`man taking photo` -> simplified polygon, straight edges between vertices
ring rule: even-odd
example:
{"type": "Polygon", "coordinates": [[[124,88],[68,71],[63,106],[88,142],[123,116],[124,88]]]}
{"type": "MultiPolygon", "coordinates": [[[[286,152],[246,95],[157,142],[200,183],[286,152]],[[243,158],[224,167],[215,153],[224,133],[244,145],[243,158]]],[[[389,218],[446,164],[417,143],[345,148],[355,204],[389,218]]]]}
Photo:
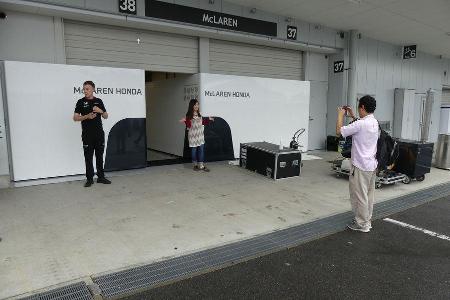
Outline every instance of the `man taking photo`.
{"type": "Polygon", "coordinates": [[[336,134],[345,137],[352,136],[351,161],[351,166],[349,180],[349,186],[350,198],[354,219],[347,227],[352,230],[363,232],[369,232],[372,227],[371,222],[373,209],[377,162],[376,158],[379,129],[378,121],[374,118],[373,114],[376,108],[376,100],[372,97],[367,95],[361,98],[358,105],[359,121],[355,117],[351,107],[339,107],[336,128],[336,134]],[[343,126],[344,119],[346,111],[355,121],[346,126],[343,126]]]}

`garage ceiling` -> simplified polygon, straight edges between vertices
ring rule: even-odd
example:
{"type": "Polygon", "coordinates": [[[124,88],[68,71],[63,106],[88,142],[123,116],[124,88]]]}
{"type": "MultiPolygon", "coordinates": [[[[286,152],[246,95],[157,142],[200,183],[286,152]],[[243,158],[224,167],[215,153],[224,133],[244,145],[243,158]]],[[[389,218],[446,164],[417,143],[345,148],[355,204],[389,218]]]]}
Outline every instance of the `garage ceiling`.
{"type": "Polygon", "coordinates": [[[450,0],[226,0],[228,2],[304,21],[346,31],[356,29],[365,36],[398,45],[418,44],[418,51],[450,57],[450,0]]]}

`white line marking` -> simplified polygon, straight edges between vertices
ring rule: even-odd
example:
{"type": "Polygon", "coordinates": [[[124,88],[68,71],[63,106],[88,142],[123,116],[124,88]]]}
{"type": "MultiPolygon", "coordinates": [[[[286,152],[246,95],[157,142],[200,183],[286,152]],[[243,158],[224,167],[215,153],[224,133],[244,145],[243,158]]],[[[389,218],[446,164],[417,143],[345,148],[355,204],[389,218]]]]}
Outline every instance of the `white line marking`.
{"type": "Polygon", "coordinates": [[[439,238],[445,240],[450,241],[450,237],[425,229],[418,227],[402,222],[388,218],[383,219],[383,220],[400,226],[411,229],[415,230],[420,231],[428,235],[439,238]]]}

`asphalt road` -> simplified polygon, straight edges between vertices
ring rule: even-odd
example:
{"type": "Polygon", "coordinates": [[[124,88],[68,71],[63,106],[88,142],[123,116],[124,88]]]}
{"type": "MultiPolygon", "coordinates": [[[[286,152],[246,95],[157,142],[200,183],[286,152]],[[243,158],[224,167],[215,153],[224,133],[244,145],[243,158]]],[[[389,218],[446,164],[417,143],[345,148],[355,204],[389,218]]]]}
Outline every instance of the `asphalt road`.
{"type": "MultiPolygon", "coordinates": [[[[369,233],[345,231],[293,248],[255,259],[213,272],[198,276],[125,298],[129,300],[144,299],[450,299],[450,241],[432,236],[417,230],[404,227],[382,220],[373,221],[373,230],[369,233]]],[[[450,237],[450,198],[438,200],[388,217],[390,218],[450,237]]]]}

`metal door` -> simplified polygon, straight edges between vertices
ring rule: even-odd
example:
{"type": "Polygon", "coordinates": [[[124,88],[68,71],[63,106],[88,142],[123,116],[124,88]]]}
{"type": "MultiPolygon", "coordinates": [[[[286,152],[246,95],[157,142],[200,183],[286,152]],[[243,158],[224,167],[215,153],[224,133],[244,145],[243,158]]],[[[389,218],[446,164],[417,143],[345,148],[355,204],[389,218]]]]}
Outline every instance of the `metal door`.
{"type": "Polygon", "coordinates": [[[308,150],[312,150],[325,149],[326,145],[326,134],[327,112],[327,100],[328,82],[311,81],[310,90],[310,108],[309,127],[308,146],[308,150]]]}

